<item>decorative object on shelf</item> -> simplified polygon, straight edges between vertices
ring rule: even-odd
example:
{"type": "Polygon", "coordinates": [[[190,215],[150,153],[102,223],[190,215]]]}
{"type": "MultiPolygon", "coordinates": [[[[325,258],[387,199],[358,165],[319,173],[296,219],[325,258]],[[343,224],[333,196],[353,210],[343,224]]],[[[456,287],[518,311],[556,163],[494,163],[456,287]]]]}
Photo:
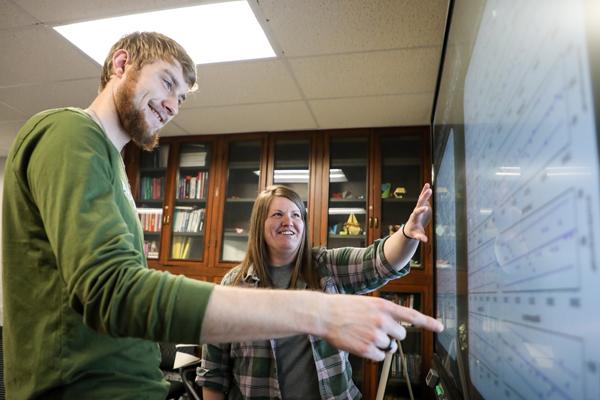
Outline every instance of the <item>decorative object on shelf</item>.
{"type": "Polygon", "coordinates": [[[396,232],[400,229],[401,225],[389,225],[388,227],[389,231],[389,235],[391,235],[396,232]]]}
{"type": "Polygon", "coordinates": [[[416,268],[420,268],[421,266],[421,262],[417,260],[413,259],[411,259],[410,262],[410,267],[416,268]]]}
{"type": "Polygon", "coordinates": [[[344,229],[347,233],[349,235],[358,235],[361,233],[362,229],[354,213],[351,213],[348,218],[348,219],[344,225],[344,229]]]}
{"type": "Polygon", "coordinates": [[[342,192],[342,198],[345,199],[352,199],[353,197],[352,193],[349,191],[346,191],[342,192]]]}
{"type": "Polygon", "coordinates": [[[391,194],[391,183],[383,183],[381,186],[381,198],[386,199],[384,198],[389,198],[391,194]]]}
{"type": "Polygon", "coordinates": [[[406,188],[400,186],[396,188],[393,193],[394,197],[397,198],[402,199],[403,197],[406,193],[406,188]]]}
{"type": "Polygon", "coordinates": [[[335,234],[339,233],[338,232],[338,224],[334,224],[330,229],[330,233],[335,234]]]}
{"type": "Polygon", "coordinates": [[[360,195],[356,198],[359,200],[365,200],[365,196],[361,194],[362,195],[360,195]]]}
{"type": "Polygon", "coordinates": [[[237,227],[236,226],[235,231],[237,234],[241,234],[244,233],[244,229],[239,227],[237,227]]]}
{"type": "Polygon", "coordinates": [[[343,198],[343,194],[340,192],[333,192],[331,196],[334,199],[341,199],[343,198]]]}

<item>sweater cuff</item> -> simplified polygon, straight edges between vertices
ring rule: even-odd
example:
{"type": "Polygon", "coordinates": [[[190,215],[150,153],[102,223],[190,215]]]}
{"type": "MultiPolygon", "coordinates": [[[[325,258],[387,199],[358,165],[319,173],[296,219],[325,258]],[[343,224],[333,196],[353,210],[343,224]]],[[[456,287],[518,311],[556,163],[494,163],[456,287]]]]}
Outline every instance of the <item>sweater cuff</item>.
{"type": "Polygon", "coordinates": [[[171,337],[175,337],[179,338],[178,342],[187,343],[199,343],[202,325],[210,297],[214,288],[214,284],[187,278],[183,278],[177,290],[177,302],[172,320],[171,329],[171,337]]]}

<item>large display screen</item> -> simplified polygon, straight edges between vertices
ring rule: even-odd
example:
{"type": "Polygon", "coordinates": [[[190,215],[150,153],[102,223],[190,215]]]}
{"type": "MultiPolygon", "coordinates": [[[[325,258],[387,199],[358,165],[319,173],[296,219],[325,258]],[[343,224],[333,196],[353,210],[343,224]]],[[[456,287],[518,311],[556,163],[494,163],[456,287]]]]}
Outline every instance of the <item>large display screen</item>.
{"type": "Polygon", "coordinates": [[[435,187],[434,198],[436,213],[435,223],[436,255],[435,265],[436,269],[436,316],[443,324],[445,328],[437,337],[439,343],[449,358],[456,361],[457,317],[457,256],[456,233],[455,177],[454,144],[454,134],[451,129],[444,147],[443,154],[438,171],[435,175],[435,187]]]}
{"type": "MultiPolygon", "coordinates": [[[[483,1],[455,1],[452,28],[465,34],[455,49],[449,49],[454,69],[463,73],[448,74],[452,69],[444,65],[441,90],[456,90],[455,95],[439,94],[434,121],[434,146],[451,124],[464,140],[460,162],[464,162],[464,174],[457,174],[455,179],[465,185],[465,221],[456,221],[466,239],[467,289],[468,293],[467,320],[454,322],[466,326],[468,360],[464,369],[472,398],[499,399],[600,399],[600,212],[598,108],[600,25],[600,6],[597,1],[573,0],[509,0],[483,1]],[[465,3],[475,5],[478,12],[476,19],[460,10],[465,3]],[[460,110],[451,122],[442,112],[447,109],[460,110]]],[[[447,305],[448,289],[439,283],[444,271],[437,267],[438,317],[447,305]]],[[[445,206],[437,203],[440,194],[436,185],[435,221],[448,212],[445,206]]],[[[453,333],[437,337],[438,347],[447,347],[453,333]]],[[[442,242],[436,244],[436,255],[453,252],[442,242]]],[[[443,159],[437,177],[456,172],[444,172],[443,159]]]]}

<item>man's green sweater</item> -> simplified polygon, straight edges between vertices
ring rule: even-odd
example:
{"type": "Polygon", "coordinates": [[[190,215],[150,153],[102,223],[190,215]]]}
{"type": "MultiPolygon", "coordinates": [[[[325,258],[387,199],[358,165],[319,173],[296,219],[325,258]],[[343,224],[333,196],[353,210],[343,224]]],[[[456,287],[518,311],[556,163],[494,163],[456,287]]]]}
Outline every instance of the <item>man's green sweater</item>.
{"type": "Polygon", "coordinates": [[[9,398],[130,399],[164,399],[168,388],[159,370],[159,352],[155,341],[197,343],[212,285],[148,269],[143,253],[143,237],[119,153],[98,125],[80,109],[58,109],[40,113],[30,119],[20,131],[9,153],[5,169],[3,208],[3,275],[5,384],[9,398]]]}

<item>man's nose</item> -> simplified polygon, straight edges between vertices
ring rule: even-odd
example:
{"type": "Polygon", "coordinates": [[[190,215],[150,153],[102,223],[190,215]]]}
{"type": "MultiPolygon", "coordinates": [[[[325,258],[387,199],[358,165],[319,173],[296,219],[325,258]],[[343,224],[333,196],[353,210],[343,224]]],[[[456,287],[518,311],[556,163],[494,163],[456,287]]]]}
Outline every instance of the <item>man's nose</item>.
{"type": "Polygon", "coordinates": [[[177,99],[173,97],[169,97],[163,102],[163,106],[167,111],[170,117],[173,117],[177,115],[179,108],[179,104],[177,99]]]}

